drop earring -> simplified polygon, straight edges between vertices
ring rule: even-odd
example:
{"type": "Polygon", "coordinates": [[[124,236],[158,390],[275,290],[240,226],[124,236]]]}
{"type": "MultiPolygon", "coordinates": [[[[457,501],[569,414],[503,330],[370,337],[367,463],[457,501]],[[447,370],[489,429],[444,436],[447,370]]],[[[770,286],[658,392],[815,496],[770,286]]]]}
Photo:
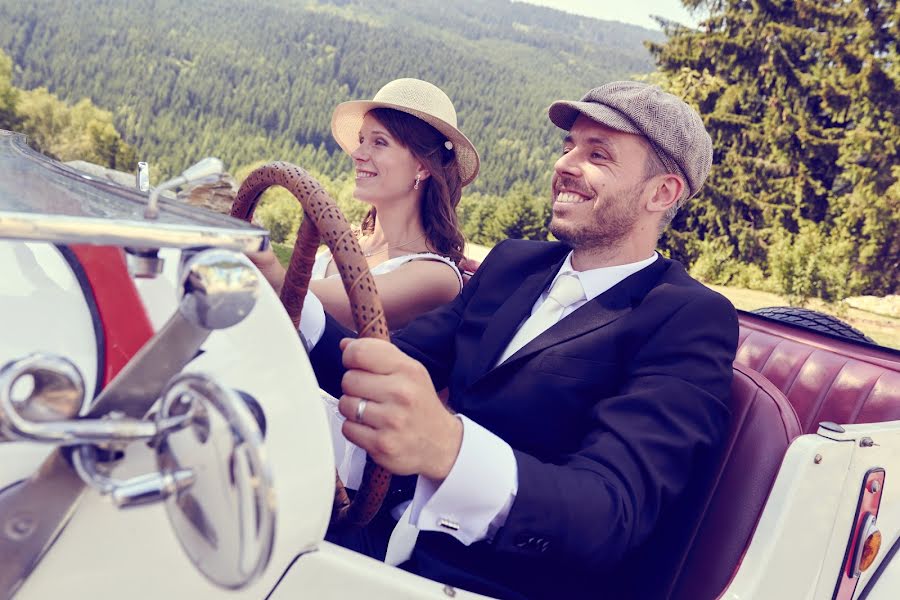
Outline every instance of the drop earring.
{"type": "Polygon", "coordinates": [[[418,190],[419,188],[420,176],[421,175],[417,174],[415,179],[414,190],[418,190]]]}

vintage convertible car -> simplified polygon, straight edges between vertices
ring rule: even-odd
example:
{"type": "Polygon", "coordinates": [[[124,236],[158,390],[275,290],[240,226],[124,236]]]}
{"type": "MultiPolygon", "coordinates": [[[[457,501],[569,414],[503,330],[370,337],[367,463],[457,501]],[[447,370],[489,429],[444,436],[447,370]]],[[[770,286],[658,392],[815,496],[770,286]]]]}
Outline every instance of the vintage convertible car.
{"type": "MultiPolygon", "coordinates": [[[[214,176],[217,161],[205,161],[148,193],[95,180],[31,151],[22,136],[0,132],[0,458],[0,598],[39,599],[58,597],[131,598],[473,598],[477,595],[415,576],[323,541],[326,528],[364,522],[383,499],[386,479],[374,468],[351,505],[335,480],[329,430],[313,372],[294,326],[319,235],[335,251],[348,293],[357,300],[357,326],[368,335],[387,335],[365,263],[342,217],[318,185],[297,167],[276,163],[256,171],[242,187],[233,213],[248,219],[261,192],[273,183],[289,188],[303,203],[307,213],[289,274],[285,308],[242,253],[265,248],[268,233],[243,221],[198,210],[161,197],[161,190],[214,176]]],[[[751,314],[741,314],[741,343],[735,364],[733,425],[714,482],[681,551],[665,557],[647,576],[661,582],[669,599],[895,599],[900,589],[900,485],[900,454],[900,352],[798,329],[751,314]]],[[[585,590],[585,597],[603,597],[602,590],[585,590]]]]}

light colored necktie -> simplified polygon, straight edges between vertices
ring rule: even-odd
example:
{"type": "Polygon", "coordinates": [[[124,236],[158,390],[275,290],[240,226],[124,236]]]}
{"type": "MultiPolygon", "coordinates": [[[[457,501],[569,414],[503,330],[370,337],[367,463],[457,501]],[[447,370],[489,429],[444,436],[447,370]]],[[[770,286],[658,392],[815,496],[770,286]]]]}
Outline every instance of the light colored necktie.
{"type": "Polygon", "coordinates": [[[566,308],[577,302],[585,299],[585,294],[582,284],[576,276],[568,274],[561,274],[555,281],[547,298],[521,326],[508,345],[497,364],[501,364],[516,352],[560,320],[566,308]]]}

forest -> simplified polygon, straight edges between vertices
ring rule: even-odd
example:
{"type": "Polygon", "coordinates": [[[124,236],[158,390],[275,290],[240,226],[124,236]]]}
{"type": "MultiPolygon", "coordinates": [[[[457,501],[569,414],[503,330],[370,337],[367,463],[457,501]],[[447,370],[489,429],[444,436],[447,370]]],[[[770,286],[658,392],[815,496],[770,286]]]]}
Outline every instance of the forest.
{"type": "Polygon", "coordinates": [[[85,97],[113,113],[117,129],[164,178],[205,155],[217,155],[232,169],[258,160],[287,159],[334,178],[345,173],[349,164],[330,137],[330,116],[335,105],[346,100],[371,98],[384,83],[404,75],[429,80],[445,90],[455,103],[461,126],[482,154],[483,171],[471,190],[502,195],[513,182],[527,181],[535,192],[545,192],[550,158],[557,152],[560,137],[546,118],[546,108],[559,94],[576,98],[597,82],[653,71],[653,59],[643,45],[649,31],[623,25],[585,26],[584,19],[543,8],[497,0],[473,3],[460,0],[321,2],[222,0],[200,0],[184,3],[171,0],[85,0],[77,3],[0,1],[0,46],[16,64],[15,84],[27,90],[43,86],[70,103],[85,97]]]}
{"type": "MultiPolygon", "coordinates": [[[[290,1],[202,0],[184,4],[170,0],[51,2],[0,2],[0,86],[0,127],[25,130],[42,150],[59,157],[82,158],[128,170],[135,159],[150,161],[154,180],[172,175],[204,155],[218,155],[238,178],[253,166],[275,158],[295,162],[319,176],[353,220],[363,207],[352,201],[349,163],[329,137],[330,112],[339,101],[371,97],[383,83],[401,76],[421,77],[442,86],[455,101],[463,129],[481,151],[482,171],[459,205],[460,221],[469,240],[489,245],[507,236],[547,239],[549,174],[561,137],[546,117],[546,107],[557,98],[575,98],[602,82],[622,78],[649,80],[685,98],[699,110],[715,143],[714,167],[705,189],[682,209],[659,243],[663,252],[682,261],[703,281],[778,292],[797,305],[815,297],[834,302],[850,295],[897,293],[900,268],[900,59],[900,9],[894,0],[682,0],[707,16],[695,29],[664,22],[663,33],[503,0],[376,0],[290,1]]],[[[288,237],[300,215],[289,199],[274,196],[263,214],[276,239],[288,237]]]]}

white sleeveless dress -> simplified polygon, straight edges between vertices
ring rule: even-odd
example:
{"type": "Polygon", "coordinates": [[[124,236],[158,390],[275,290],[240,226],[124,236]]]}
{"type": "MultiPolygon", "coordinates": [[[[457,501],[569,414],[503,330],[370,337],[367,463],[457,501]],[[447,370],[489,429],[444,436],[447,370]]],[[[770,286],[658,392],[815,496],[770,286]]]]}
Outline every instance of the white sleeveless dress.
{"type": "MultiPolygon", "coordinates": [[[[365,451],[344,438],[341,428],[345,418],[338,410],[338,400],[323,390],[319,391],[326,405],[332,437],[335,460],[339,476],[349,489],[358,489],[364,468],[366,457],[365,451]]],[[[373,275],[386,274],[407,263],[418,260],[430,260],[444,263],[452,268],[458,279],[461,291],[463,284],[462,276],[456,265],[448,258],[432,253],[420,253],[394,257],[370,269],[373,275]]],[[[327,249],[318,255],[312,269],[311,280],[326,279],[325,274],[332,259],[331,252],[327,249]]],[[[307,302],[312,295],[311,292],[307,297],[307,302]]],[[[330,277],[337,277],[336,273],[330,277]]]]}
{"type": "MultiPolygon", "coordinates": [[[[462,289],[463,281],[462,276],[458,268],[449,258],[433,253],[423,253],[411,254],[396,257],[383,262],[370,269],[373,275],[385,274],[390,272],[409,262],[420,260],[428,260],[442,262],[452,268],[460,284],[460,289],[462,289]]],[[[316,257],[311,274],[311,280],[317,280],[324,279],[328,266],[333,258],[330,250],[326,249],[316,257]]],[[[336,273],[330,277],[337,277],[336,273]]]]}

